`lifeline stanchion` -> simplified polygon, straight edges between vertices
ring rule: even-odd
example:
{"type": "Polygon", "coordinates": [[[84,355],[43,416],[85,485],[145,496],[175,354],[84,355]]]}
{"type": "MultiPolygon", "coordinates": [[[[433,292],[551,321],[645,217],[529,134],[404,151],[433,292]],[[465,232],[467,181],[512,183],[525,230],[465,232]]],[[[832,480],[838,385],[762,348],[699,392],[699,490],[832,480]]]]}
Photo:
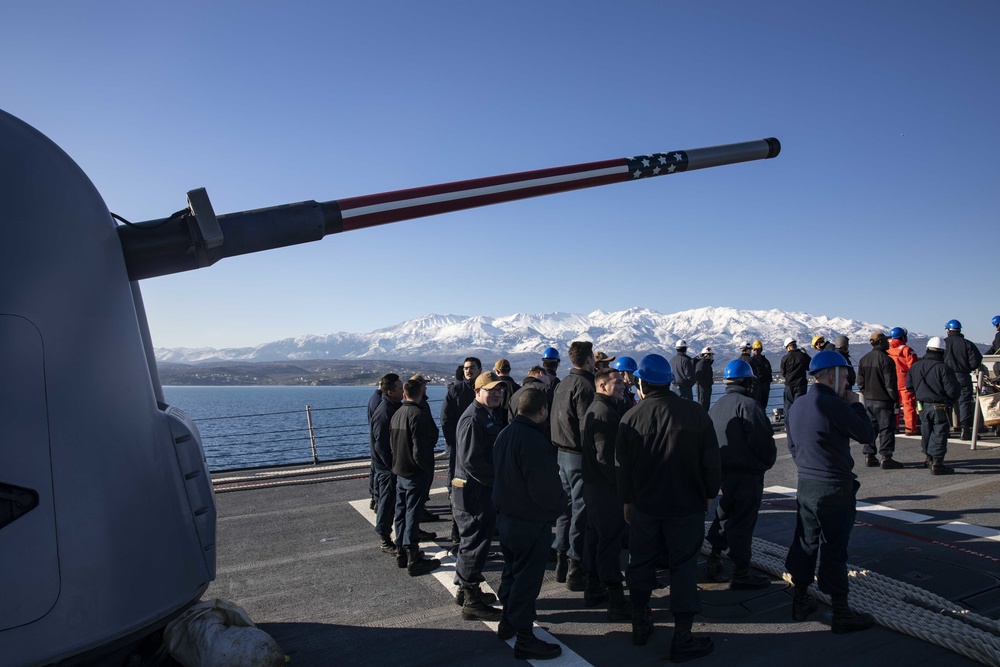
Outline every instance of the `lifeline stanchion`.
{"type": "Polygon", "coordinates": [[[319,463],[316,445],[315,434],[312,421],[311,408],[307,403],[306,408],[307,422],[311,446],[312,456],[314,465],[319,463]]]}

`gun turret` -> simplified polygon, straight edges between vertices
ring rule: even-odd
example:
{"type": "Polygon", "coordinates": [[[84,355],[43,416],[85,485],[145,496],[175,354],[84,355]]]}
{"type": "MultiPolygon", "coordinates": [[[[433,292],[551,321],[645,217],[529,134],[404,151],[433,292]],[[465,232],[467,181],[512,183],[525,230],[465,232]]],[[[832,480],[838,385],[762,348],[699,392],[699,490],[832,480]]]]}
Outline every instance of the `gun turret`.
{"type": "Polygon", "coordinates": [[[476,206],[778,155],[779,143],[773,139],[542,170],[321,203],[311,202],[216,216],[204,190],[191,191],[186,212],[161,220],[119,227],[89,179],[63,151],[35,129],[0,111],[0,224],[4,241],[0,246],[0,517],[0,662],[7,665],[95,662],[140,641],[200,598],[215,575],[215,506],[200,437],[192,420],[164,402],[137,280],[210,265],[218,259],[315,240],[329,234],[476,206]]]}
{"type": "Polygon", "coordinates": [[[181,216],[118,227],[130,279],[134,280],[205,267],[223,258],[318,240],[330,234],[520,199],[748,161],[776,157],[781,150],[777,138],[638,156],[461,181],[320,203],[312,201],[242,212],[216,217],[204,189],[188,192],[189,209],[181,216]]]}

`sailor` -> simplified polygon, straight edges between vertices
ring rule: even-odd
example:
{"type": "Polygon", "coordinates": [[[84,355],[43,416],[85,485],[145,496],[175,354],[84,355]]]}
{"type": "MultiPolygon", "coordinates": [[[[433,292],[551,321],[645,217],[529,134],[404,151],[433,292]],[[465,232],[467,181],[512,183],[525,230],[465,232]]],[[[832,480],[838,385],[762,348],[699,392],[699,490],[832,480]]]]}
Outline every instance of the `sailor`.
{"type": "Polygon", "coordinates": [[[805,395],[808,383],[807,372],[811,360],[807,353],[797,348],[797,344],[795,340],[789,337],[784,340],[783,346],[787,352],[782,358],[780,364],[780,373],[784,381],[784,410],[786,417],[792,404],[799,397],[805,395]]]}
{"type": "Polygon", "coordinates": [[[378,499],[376,510],[375,530],[380,539],[380,548],[383,553],[397,555],[397,549],[391,538],[391,534],[396,500],[396,481],[393,471],[393,458],[390,438],[392,417],[399,407],[403,397],[403,384],[396,373],[388,373],[381,378],[379,386],[382,392],[382,400],[373,413],[370,425],[372,446],[371,455],[375,470],[375,486],[378,499]]]}
{"type": "Polygon", "coordinates": [[[921,410],[919,414],[921,425],[921,447],[925,457],[925,466],[935,475],[952,474],[955,469],[944,464],[950,427],[948,417],[960,393],[959,385],[954,373],[944,364],[944,357],[946,346],[940,337],[932,337],[928,342],[925,357],[914,363],[907,376],[907,388],[915,397],[921,410]]]}
{"type": "Polygon", "coordinates": [[[584,542],[587,525],[585,502],[583,497],[582,454],[583,417],[594,398],[595,390],[593,369],[595,360],[591,341],[575,341],[570,345],[569,355],[573,368],[555,389],[553,401],[552,442],[558,449],[557,459],[563,484],[570,501],[566,511],[556,524],[556,535],[553,547],[557,550],[556,576],[557,582],[565,582],[568,590],[582,592],[586,586],[586,579],[582,564],[584,542]]]}
{"type": "Polygon", "coordinates": [[[541,361],[542,366],[550,376],[551,381],[549,386],[554,391],[560,380],[557,375],[558,367],[561,362],[559,352],[555,347],[548,347],[543,353],[541,361]]]}
{"type": "Polygon", "coordinates": [[[847,388],[847,361],[836,351],[822,351],[811,360],[808,372],[816,379],[807,394],[795,402],[787,416],[787,445],[798,470],[796,533],[784,563],[793,580],[792,618],[802,622],[817,609],[817,602],[807,594],[815,578],[820,590],[831,597],[833,610],[832,631],[837,634],[868,629],[875,623],[870,615],[851,610],[848,603],[849,590],[847,568],[848,544],[856,513],[856,494],[860,486],[854,473],[850,445],[851,439],[866,444],[874,443],[875,433],[871,420],[854,392],[847,388]]]}
{"type": "MultiPolygon", "coordinates": [[[[508,423],[512,422],[516,415],[517,403],[518,398],[525,388],[530,387],[543,392],[546,397],[547,402],[551,407],[552,397],[552,391],[550,387],[551,377],[541,366],[533,366],[523,380],[520,388],[514,392],[510,399],[508,406],[508,423]]],[[[545,424],[545,431],[547,436],[551,433],[548,419],[547,417],[545,424]]]]}
{"type": "Polygon", "coordinates": [[[737,358],[750,364],[751,356],[751,344],[748,340],[744,340],[740,342],[739,346],[740,356],[737,358]]]}
{"type": "Polygon", "coordinates": [[[692,388],[695,383],[695,367],[694,360],[687,355],[687,342],[682,339],[676,342],[675,347],[676,352],[675,356],[671,358],[669,363],[674,377],[673,384],[673,389],[677,395],[690,400],[694,400],[693,395],[692,388]]]}
{"type": "Polygon", "coordinates": [[[842,355],[849,364],[848,373],[848,389],[853,389],[856,382],[856,375],[850,355],[849,344],[849,338],[844,335],[839,335],[834,342],[836,351],[842,355]]]}
{"type": "Polygon", "coordinates": [[[997,315],[992,318],[992,324],[995,328],[997,332],[991,345],[987,350],[985,354],[989,355],[1000,354],[1000,315],[997,315]]]}
{"type": "Polygon", "coordinates": [[[625,384],[619,372],[612,369],[604,369],[595,374],[596,394],[583,419],[583,490],[589,524],[585,542],[587,581],[584,597],[585,605],[589,608],[608,600],[608,621],[622,621],[631,619],[631,607],[624,594],[620,561],[623,539],[626,535],[627,525],[624,520],[622,502],[618,499],[615,463],[615,444],[621,413],[620,408],[624,394],[625,384]]]}
{"type": "Polygon", "coordinates": [[[907,345],[908,337],[908,331],[902,327],[894,327],[889,334],[889,346],[888,353],[894,362],[897,376],[897,387],[899,391],[899,402],[903,411],[906,435],[920,435],[920,430],[916,408],[916,400],[913,394],[906,388],[906,378],[911,368],[918,358],[912,347],[907,345]]]}
{"type": "Polygon", "coordinates": [[[772,367],[769,360],[763,355],[763,343],[759,339],[753,341],[752,348],[752,354],[749,362],[756,378],[754,385],[753,393],[754,397],[766,413],[770,397],[770,391],[773,380],[773,376],[772,367]]]}
{"type": "Polygon", "coordinates": [[[595,367],[594,372],[596,373],[605,369],[610,368],[612,362],[614,362],[617,358],[613,356],[609,356],[605,353],[600,351],[595,353],[595,367]]]}
{"type": "Polygon", "coordinates": [[[557,657],[561,651],[560,645],[542,641],[534,636],[532,626],[537,615],[535,605],[542,583],[552,541],[552,524],[562,513],[568,502],[543,424],[548,422],[548,402],[543,392],[535,389],[535,385],[527,383],[518,394],[515,419],[497,437],[493,451],[495,476],[492,499],[496,509],[501,549],[505,559],[498,596],[503,606],[497,632],[500,639],[505,641],[516,635],[514,654],[516,658],[537,660],[557,657]]]}
{"type": "MultiPolygon", "coordinates": [[[[429,382],[427,378],[423,375],[418,373],[410,377],[410,380],[419,382],[423,389],[419,403],[422,410],[434,421],[430,406],[429,401],[426,395],[426,388],[429,382]]],[[[404,384],[404,401],[405,399],[405,382],[404,384]]]]}
{"type": "Polygon", "coordinates": [[[865,444],[863,450],[867,467],[879,467],[880,464],[875,451],[882,455],[881,469],[901,469],[903,465],[893,459],[897,422],[895,406],[899,398],[896,368],[888,353],[889,343],[884,333],[880,331],[871,333],[870,342],[873,349],[859,360],[857,375],[858,390],[864,397],[864,406],[878,434],[877,444],[865,444]]]}
{"type": "Polygon", "coordinates": [[[501,358],[495,362],[493,369],[494,374],[504,383],[504,390],[503,399],[501,403],[501,409],[507,414],[510,404],[511,398],[516,391],[520,389],[520,385],[514,381],[510,375],[511,367],[507,359],[501,358]]]}
{"type": "Polygon", "coordinates": [[[695,364],[695,373],[694,375],[697,388],[697,399],[699,404],[707,411],[709,410],[711,399],[714,377],[712,365],[714,360],[714,354],[711,347],[706,347],[701,350],[700,356],[695,364]]]}
{"type": "Polygon", "coordinates": [[[976,346],[967,340],[961,332],[962,326],[958,320],[952,319],[946,323],[947,335],[946,341],[947,347],[945,354],[944,362],[955,374],[960,389],[960,393],[958,401],[959,423],[961,430],[961,440],[971,440],[974,394],[971,373],[979,369],[982,363],[982,354],[976,346]]]}
{"type": "MultiPolygon", "coordinates": [[[[449,468],[448,478],[449,482],[455,477],[455,444],[457,423],[459,419],[475,398],[474,382],[481,372],[482,365],[479,359],[474,357],[468,357],[463,361],[462,371],[464,379],[456,382],[449,387],[441,408],[440,419],[441,427],[445,441],[449,468]]],[[[453,520],[451,539],[454,544],[459,541],[458,529],[453,520]]]]}
{"type": "MultiPolygon", "coordinates": [[[[371,424],[373,415],[375,410],[382,401],[382,392],[376,384],[376,390],[369,399],[367,406],[367,414],[370,434],[370,447],[374,447],[374,442],[371,435],[371,424]]],[[[370,509],[374,511],[377,507],[377,494],[375,482],[375,477],[374,456],[370,460],[369,483],[370,505],[370,509]]]]}
{"type": "Polygon", "coordinates": [[[656,576],[657,563],[665,551],[670,575],[670,604],[675,623],[670,659],[677,662],[708,655],[713,649],[712,638],[692,636],[693,616],[701,610],[697,589],[697,562],[703,540],[705,514],[720,485],[720,459],[714,427],[706,412],[695,402],[680,399],[668,390],[674,378],[670,365],[663,356],[653,354],[643,357],[636,372],[642,400],[621,419],[615,448],[618,489],[626,521],[630,524],[629,541],[629,559],[626,577],[633,607],[632,644],[644,645],[653,629],[649,606],[650,593],[659,586],[656,576]]]}
{"type": "Polygon", "coordinates": [[[636,405],[637,401],[633,389],[636,385],[636,381],[634,377],[634,373],[637,369],[637,365],[633,358],[626,356],[621,356],[612,364],[612,368],[619,371],[622,377],[624,386],[624,392],[621,410],[622,414],[636,405]]]}
{"type": "Polygon", "coordinates": [[[460,539],[456,556],[455,576],[461,598],[463,620],[498,621],[501,611],[489,606],[490,598],[485,599],[479,585],[485,580],[482,574],[496,526],[496,517],[492,499],[494,479],[493,446],[497,436],[506,424],[506,414],[498,410],[503,390],[501,381],[491,372],[478,374],[474,383],[475,398],[459,419],[456,431],[456,454],[455,477],[452,481],[452,512],[459,530],[460,539]]]}
{"type": "Polygon", "coordinates": [[[713,548],[707,562],[706,572],[712,580],[723,580],[721,554],[727,549],[735,566],[729,586],[734,589],[764,588],[770,585],[772,579],[764,574],[750,572],[751,544],[762,498],[764,475],[775,463],[776,453],[772,427],[759,403],[753,397],[754,374],[751,365],[738,359],[728,363],[724,370],[725,395],[718,400],[709,413],[718,439],[722,468],[721,494],[716,509],[715,517],[706,537],[713,548]]]}
{"type": "Polygon", "coordinates": [[[412,379],[403,384],[403,401],[391,418],[390,440],[393,462],[392,471],[396,477],[395,531],[397,542],[397,565],[401,568],[406,568],[410,577],[428,573],[440,565],[439,559],[425,559],[419,549],[419,524],[424,511],[424,503],[433,480],[434,470],[434,449],[439,436],[439,431],[429,410],[424,409],[422,402],[425,392],[424,382],[412,379]]]}
{"type": "MultiPolygon", "coordinates": [[[[410,380],[419,382],[423,389],[419,403],[422,410],[430,421],[434,424],[434,419],[428,398],[426,394],[426,388],[428,384],[428,379],[423,375],[418,373],[411,376],[410,380]]],[[[427,486],[424,496],[424,505],[419,517],[419,522],[435,522],[441,520],[439,516],[427,510],[425,505],[429,502],[430,486],[427,486]]],[[[432,449],[436,446],[436,440],[433,446],[432,449]]],[[[405,383],[404,385],[404,394],[405,392],[405,383]]]]}
{"type": "Polygon", "coordinates": [[[834,344],[827,341],[823,335],[817,335],[812,338],[811,347],[816,351],[832,350],[836,347],[834,344]]]}

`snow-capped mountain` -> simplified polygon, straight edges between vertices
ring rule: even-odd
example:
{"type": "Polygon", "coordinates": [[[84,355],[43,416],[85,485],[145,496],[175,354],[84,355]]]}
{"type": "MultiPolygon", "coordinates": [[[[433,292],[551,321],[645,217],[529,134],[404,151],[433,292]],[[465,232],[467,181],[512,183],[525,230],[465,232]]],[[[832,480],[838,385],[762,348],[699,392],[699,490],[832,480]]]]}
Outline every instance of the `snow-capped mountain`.
{"type": "MultiPolygon", "coordinates": [[[[499,317],[432,314],[368,333],[339,333],[324,335],[306,335],[244,348],[217,349],[207,348],[156,348],[157,361],[192,363],[211,361],[274,361],[316,359],[419,359],[431,361],[459,360],[468,355],[482,356],[484,360],[504,356],[513,362],[537,359],[545,348],[553,345],[564,355],[573,340],[593,340],[596,349],[615,355],[627,354],[636,357],[653,352],[671,356],[677,339],[686,339],[692,354],[709,345],[716,350],[718,358],[735,358],[738,341],[760,339],[769,357],[779,357],[784,353],[782,342],[788,336],[807,349],[813,336],[819,334],[830,340],[842,334],[850,337],[853,356],[867,351],[870,332],[877,330],[888,332],[886,325],[844,318],[771,310],[742,310],[726,307],[708,307],[665,315],[643,307],[608,313],[598,310],[586,315],[564,313],[516,314],[499,317]]],[[[922,353],[927,336],[911,332],[909,343],[922,353]]]]}

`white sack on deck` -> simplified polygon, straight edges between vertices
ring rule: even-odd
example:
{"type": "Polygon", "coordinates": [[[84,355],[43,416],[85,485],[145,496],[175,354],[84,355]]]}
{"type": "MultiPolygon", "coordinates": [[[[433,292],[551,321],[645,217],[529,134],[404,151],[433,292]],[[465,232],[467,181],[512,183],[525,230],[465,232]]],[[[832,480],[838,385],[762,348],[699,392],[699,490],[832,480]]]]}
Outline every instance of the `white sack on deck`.
{"type": "Polygon", "coordinates": [[[166,626],[163,641],[172,658],[186,667],[282,667],[285,663],[285,656],[276,641],[266,633],[256,627],[244,609],[226,600],[214,599],[198,602],[166,626]]]}

